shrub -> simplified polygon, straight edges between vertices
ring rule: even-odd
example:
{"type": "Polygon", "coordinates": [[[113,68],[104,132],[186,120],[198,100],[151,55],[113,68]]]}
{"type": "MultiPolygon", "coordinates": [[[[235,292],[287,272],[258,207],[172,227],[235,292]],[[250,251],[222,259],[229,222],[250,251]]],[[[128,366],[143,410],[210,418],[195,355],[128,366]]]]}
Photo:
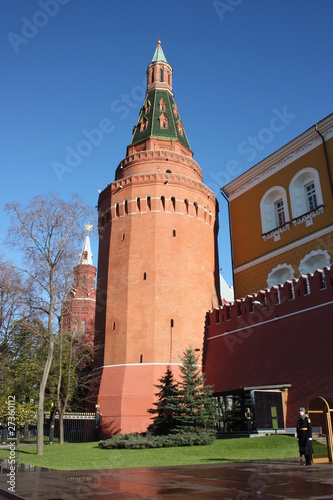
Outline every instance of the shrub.
{"type": "Polygon", "coordinates": [[[161,436],[155,436],[149,433],[143,434],[132,433],[130,434],[118,434],[109,439],[99,442],[99,447],[105,449],[133,449],[156,448],[179,446],[185,446],[208,445],[214,441],[215,435],[212,431],[201,430],[197,432],[187,432],[183,431],[178,433],[161,436]]]}

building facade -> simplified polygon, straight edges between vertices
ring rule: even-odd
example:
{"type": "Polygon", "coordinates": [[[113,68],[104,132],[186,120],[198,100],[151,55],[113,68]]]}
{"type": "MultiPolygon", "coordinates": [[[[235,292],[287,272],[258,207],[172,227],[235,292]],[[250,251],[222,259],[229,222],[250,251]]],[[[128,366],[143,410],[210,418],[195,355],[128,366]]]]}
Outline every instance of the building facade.
{"type": "Polygon", "coordinates": [[[233,254],[234,288],[235,297],[239,298],[258,291],[314,271],[332,263],[333,247],[333,113],[326,118],[225,186],[222,191],[229,198],[233,254]]]}
{"type": "Polygon", "coordinates": [[[68,332],[72,332],[76,338],[80,339],[93,348],[95,325],[96,293],[96,287],[95,283],[96,275],[96,268],[93,264],[93,256],[91,250],[89,233],[93,226],[88,223],[85,227],[87,232],[79,259],[78,263],[74,268],[74,277],[72,289],[68,293],[62,307],[62,330],[68,332]]]}
{"type": "Polygon", "coordinates": [[[147,69],[147,92],[125,156],[116,169],[115,180],[100,193],[98,204],[99,222],[99,245],[95,344],[101,351],[95,362],[95,374],[99,376],[97,396],[105,432],[144,432],[151,421],[147,410],[152,407],[156,390],[154,386],[165,372],[167,365],[178,367],[181,355],[190,346],[198,352],[202,352],[206,310],[220,304],[217,240],[218,224],[218,204],[213,192],[204,185],[200,166],[195,162],[174,97],[172,85],[172,68],[165,58],[160,42],[147,69]]]}

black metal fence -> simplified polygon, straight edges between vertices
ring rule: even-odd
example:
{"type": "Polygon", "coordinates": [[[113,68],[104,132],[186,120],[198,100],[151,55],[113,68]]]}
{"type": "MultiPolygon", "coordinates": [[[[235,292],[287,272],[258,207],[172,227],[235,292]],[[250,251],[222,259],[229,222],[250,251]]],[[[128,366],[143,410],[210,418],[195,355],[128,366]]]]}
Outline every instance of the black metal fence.
{"type": "MultiPolygon", "coordinates": [[[[74,443],[89,442],[98,440],[99,414],[97,413],[73,413],[64,415],[64,441],[70,443],[74,443]]],[[[59,415],[56,415],[52,420],[51,416],[46,414],[44,420],[44,442],[47,443],[51,441],[55,443],[59,442],[60,426],[59,415]],[[52,429],[52,422],[54,426],[52,429]]],[[[27,424],[18,429],[20,443],[37,443],[37,422],[31,424],[27,424]]],[[[0,442],[4,444],[7,440],[7,429],[4,427],[0,427],[0,442]]]]}

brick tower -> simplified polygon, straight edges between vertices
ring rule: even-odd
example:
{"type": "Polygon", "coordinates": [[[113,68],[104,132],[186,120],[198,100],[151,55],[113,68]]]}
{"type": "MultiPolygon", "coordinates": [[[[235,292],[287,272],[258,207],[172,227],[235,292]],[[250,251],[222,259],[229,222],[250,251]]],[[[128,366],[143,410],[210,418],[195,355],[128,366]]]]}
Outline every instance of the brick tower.
{"type": "Polygon", "coordinates": [[[95,345],[103,347],[95,362],[95,374],[99,373],[99,389],[97,401],[103,418],[104,434],[112,432],[143,432],[151,421],[146,409],[151,408],[156,390],[154,386],[165,372],[167,365],[174,366],[177,371],[182,353],[190,346],[200,354],[203,344],[206,311],[220,303],[217,243],[218,221],[218,204],[213,192],[203,184],[201,170],[195,161],[172,93],[172,68],[165,57],[159,41],[153,57],[147,69],[147,91],[126,155],[116,169],[115,180],[100,193],[98,205],[100,238],[99,243],[95,345]]]}
{"type": "Polygon", "coordinates": [[[74,279],[72,288],[68,293],[66,299],[63,304],[62,311],[62,327],[64,331],[73,332],[79,340],[81,340],[93,347],[95,324],[96,292],[95,284],[96,268],[93,264],[92,259],[92,255],[89,235],[92,225],[88,223],[84,226],[87,232],[83,246],[82,251],[79,256],[79,262],[74,268],[74,279]]]}

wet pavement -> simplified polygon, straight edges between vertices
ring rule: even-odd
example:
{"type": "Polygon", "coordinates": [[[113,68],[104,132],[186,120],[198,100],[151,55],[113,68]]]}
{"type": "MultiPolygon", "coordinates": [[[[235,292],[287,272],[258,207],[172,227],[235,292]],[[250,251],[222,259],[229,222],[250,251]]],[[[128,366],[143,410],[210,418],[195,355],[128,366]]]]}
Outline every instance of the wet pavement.
{"type": "Polygon", "coordinates": [[[111,498],[116,500],[143,499],[151,500],[168,498],[174,500],[190,499],[210,499],[241,500],[264,499],[273,500],[320,499],[333,500],[333,464],[314,464],[309,467],[301,466],[294,461],[283,462],[216,463],[208,465],[167,467],[81,471],[56,471],[22,466],[15,474],[15,495],[11,496],[8,490],[7,477],[8,470],[3,468],[0,478],[0,499],[67,500],[102,500],[111,498]]]}

